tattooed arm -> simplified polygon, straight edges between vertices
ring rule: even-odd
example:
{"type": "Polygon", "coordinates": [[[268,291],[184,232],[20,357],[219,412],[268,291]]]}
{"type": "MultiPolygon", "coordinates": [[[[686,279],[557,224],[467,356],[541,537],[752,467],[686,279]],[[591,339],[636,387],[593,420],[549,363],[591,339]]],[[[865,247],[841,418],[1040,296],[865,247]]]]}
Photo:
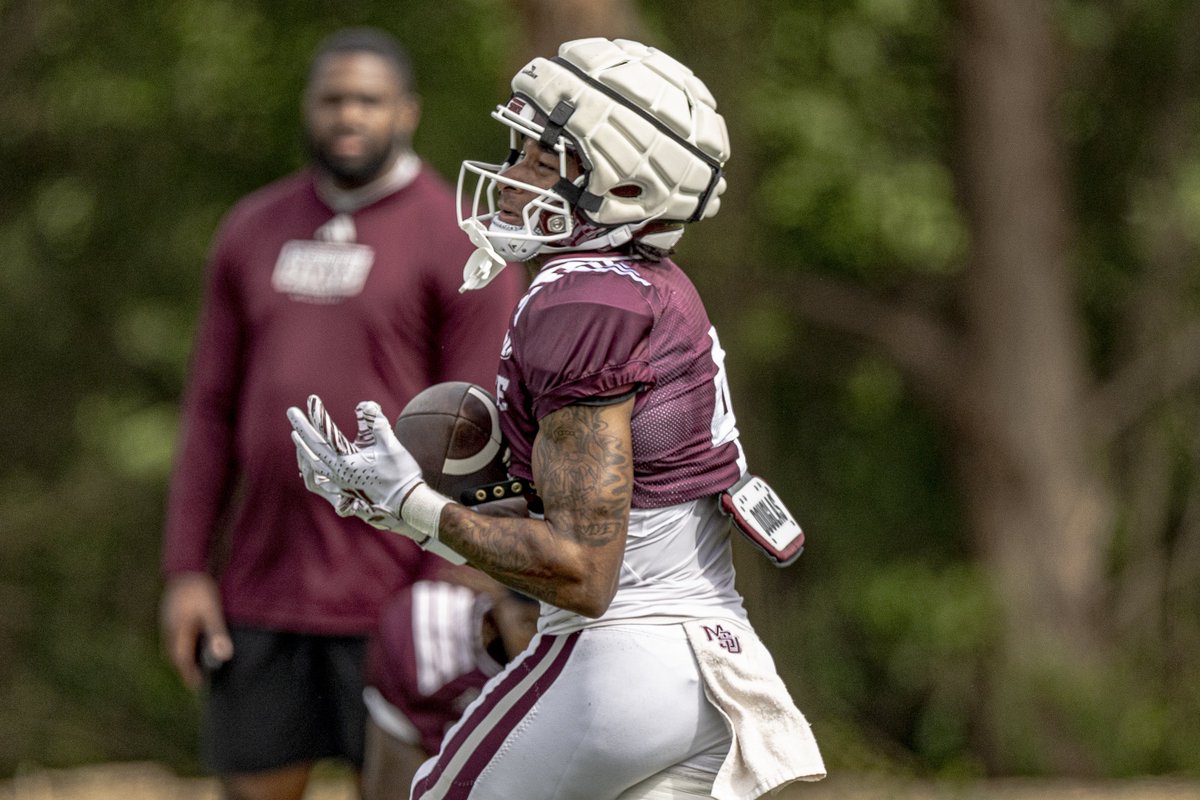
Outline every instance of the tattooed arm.
{"type": "Polygon", "coordinates": [[[625,547],[633,481],[630,421],[634,401],[631,397],[617,404],[596,406],[572,405],[547,415],[541,422],[532,457],[533,478],[544,504],[545,520],[488,517],[456,504],[446,506],[440,519],[439,538],[477,567],[503,583],[560,608],[596,618],[605,612],[615,594],[625,547]]]}

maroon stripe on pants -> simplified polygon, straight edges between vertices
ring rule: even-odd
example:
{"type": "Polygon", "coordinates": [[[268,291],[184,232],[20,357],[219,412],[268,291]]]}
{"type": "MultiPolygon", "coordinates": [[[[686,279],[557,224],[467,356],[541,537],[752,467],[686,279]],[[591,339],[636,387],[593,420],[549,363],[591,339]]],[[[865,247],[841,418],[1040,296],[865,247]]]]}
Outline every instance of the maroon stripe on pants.
{"type": "Polygon", "coordinates": [[[414,787],[413,798],[421,798],[440,782],[448,766],[498,706],[533,672],[542,672],[498,721],[494,721],[454,776],[445,794],[438,796],[444,800],[460,800],[467,797],[479,776],[511,732],[553,684],[569,660],[579,635],[577,631],[563,636],[544,636],[536,649],[511,670],[472,712],[470,717],[461,721],[453,737],[445,743],[432,770],[414,787]],[[563,645],[551,661],[546,662],[555,643],[561,641],[563,645]]]}

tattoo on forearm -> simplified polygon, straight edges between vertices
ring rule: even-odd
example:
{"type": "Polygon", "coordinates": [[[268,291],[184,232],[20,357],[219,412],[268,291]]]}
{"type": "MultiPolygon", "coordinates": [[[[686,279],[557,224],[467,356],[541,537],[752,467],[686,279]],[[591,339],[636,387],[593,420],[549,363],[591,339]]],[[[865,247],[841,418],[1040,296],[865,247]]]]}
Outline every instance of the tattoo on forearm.
{"type": "Polygon", "coordinates": [[[552,565],[555,538],[567,538],[589,549],[605,547],[624,534],[632,490],[632,461],[628,431],[618,432],[609,428],[603,407],[570,406],[545,417],[534,447],[533,469],[545,508],[546,521],[512,518],[484,517],[476,514],[452,512],[443,517],[444,534],[465,542],[464,555],[509,585],[555,604],[558,587],[552,565]],[[543,536],[527,536],[529,525],[546,526],[543,536]]]}
{"type": "Polygon", "coordinates": [[[546,525],[527,518],[498,518],[469,513],[458,514],[451,512],[450,519],[443,518],[444,532],[470,543],[464,554],[487,572],[510,586],[552,603],[558,598],[551,580],[553,576],[546,571],[538,548],[532,546],[534,540],[522,534],[522,529],[530,525],[546,525]]]}

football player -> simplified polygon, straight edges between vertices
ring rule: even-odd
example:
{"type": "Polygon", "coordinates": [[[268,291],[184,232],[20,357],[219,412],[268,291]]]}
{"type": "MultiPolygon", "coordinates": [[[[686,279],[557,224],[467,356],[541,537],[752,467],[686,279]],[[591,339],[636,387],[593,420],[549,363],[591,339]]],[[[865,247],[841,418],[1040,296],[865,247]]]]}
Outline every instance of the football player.
{"type": "Polygon", "coordinates": [[[483,287],[513,260],[531,266],[533,282],[513,314],[500,356],[497,389],[504,435],[512,451],[511,473],[537,487],[528,519],[484,516],[432,491],[372,401],[359,404],[361,451],[340,453],[301,409],[288,410],[300,458],[339,490],[328,498],[346,512],[370,518],[426,546],[449,548],[501,582],[541,601],[540,629],[527,649],[487,684],[414,779],[412,798],[579,800],[686,797],[753,798],[796,780],[819,780],[826,770],[808,723],[796,708],[750,622],[735,584],[730,539],[734,522],[752,536],[799,538],[794,522],[768,486],[757,483],[746,514],[733,511],[749,475],[730,401],[721,343],[693,284],[670,256],[686,227],[718,213],[730,147],[724,121],[703,81],[662,51],[632,41],[595,38],[566,42],[553,58],[534,58],[512,78],[512,98],[491,114],[509,133],[510,151],[503,163],[464,162],[459,178],[461,225],[478,248],[466,265],[464,289],[483,287]]]}

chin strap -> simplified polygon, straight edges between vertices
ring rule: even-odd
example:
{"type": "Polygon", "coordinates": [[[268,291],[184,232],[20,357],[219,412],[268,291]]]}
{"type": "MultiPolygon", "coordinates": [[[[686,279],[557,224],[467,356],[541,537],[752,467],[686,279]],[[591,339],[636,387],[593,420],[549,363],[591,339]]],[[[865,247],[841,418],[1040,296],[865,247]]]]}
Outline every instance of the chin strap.
{"type": "MultiPolygon", "coordinates": [[[[460,293],[485,287],[504,269],[508,262],[497,253],[487,234],[488,230],[477,218],[468,218],[460,223],[461,229],[465,231],[476,248],[464,267],[464,281],[459,290],[460,293]]],[[[562,245],[551,242],[543,243],[529,257],[537,253],[557,253],[616,249],[632,240],[650,221],[628,224],[605,230],[603,234],[578,242],[562,245]]],[[[646,243],[664,250],[670,250],[681,238],[684,229],[679,227],[646,234],[641,237],[646,243]]]]}
{"type": "Polygon", "coordinates": [[[543,244],[540,251],[552,254],[604,250],[614,250],[632,240],[637,231],[646,223],[639,223],[635,226],[627,224],[608,229],[596,228],[597,234],[581,241],[573,241],[567,244],[560,244],[553,242],[543,244]]]}
{"type": "Polygon", "coordinates": [[[463,275],[464,281],[458,292],[481,289],[493,280],[506,266],[507,262],[497,254],[486,234],[486,230],[476,218],[468,218],[459,225],[468,235],[471,241],[477,248],[468,259],[464,267],[463,275]]]}

